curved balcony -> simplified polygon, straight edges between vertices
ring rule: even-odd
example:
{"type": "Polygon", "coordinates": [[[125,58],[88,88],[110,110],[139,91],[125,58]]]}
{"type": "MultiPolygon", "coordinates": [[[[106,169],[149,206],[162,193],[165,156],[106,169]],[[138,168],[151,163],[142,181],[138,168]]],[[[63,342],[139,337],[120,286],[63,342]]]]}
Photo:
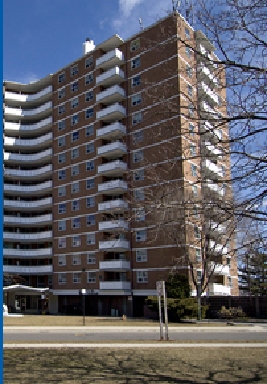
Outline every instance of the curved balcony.
{"type": "Polygon", "coordinates": [[[4,142],[4,146],[6,147],[10,147],[18,149],[21,148],[25,148],[34,149],[40,147],[51,145],[53,140],[53,136],[52,132],[48,132],[48,133],[44,135],[34,139],[18,139],[14,137],[6,137],[5,135],[4,142]]]}
{"type": "Polygon", "coordinates": [[[14,164],[17,163],[21,164],[22,162],[25,163],[38,163],[51,160],[52,158],[52,147],[41,152],[39,152],[35,154],[18,154],[14,153],[4,152],[4,161],[9,162],[14,164]]]}
{"type": "Polygon", "coordinates": [[[100,282],[100,290],[131,290],[131,282],[123,281],[108,281],[104,282],[100,282]]]}
{"type": "Polygon", "coordinates": [[[102,138],[120,138],[126,135],[126,127],[122,124],[118,122],[114,122],[114,123],[108,125],[102,128],[98,129],[96,133],[97,137],[102,138]]]}
{"type": "Polygon", "coordinates": [[[20,134],[21,135],[26,134],[39,133],[47,131],[48,129],[52,129],[52,117],[48,117],[48,118],[42,120],[34,124],[31,124],[27,125],[18,123],[10,122],[5,122],[4,124],[4,128],[5,134],[9,132],[10,133],[20,134]]]}
{"type": "Polygon", "coordinates": [[[130,249],[130,245],[129,241],[118,239],[113,240],[99,241],[99,250],[108,251],[106,250],[113,251],[122,251],[120,252],[126,251],[130,249]]]}
{"type": "Polygon", "coordinates": [[[128,190],[128,187],[127,182],[120,180],[111,180],[113,181],[106,182],[98,185],[98,192],[100,192],[108,194],[113,194],[122,193],[128,190]]]}
{"type": "Polygon", "coordinates": [[[100,68],[107,69],[111,68],[115,66],[122,65],[124,62],[124,56],[122,52],[117,48],[114,49],[108,52],[96,60],[96,68],[100,68]]]}
{"type": "Polygon", "coordinates": [[[206,99],[211,106],[213,106],[218,105],[219,101],[219,97],[218,96],[206,83],[202,81],[200,85],[199,83],[198,90],[198,94],[201,99],[206,99]]]}
{"type": "Polygon", "coordinates": [[[120,219],[122,220],[115,220],[105,221],[99,222],[99,230],[101,231],[120,230],[128,230],[129,226],[128,222],[124,220],[120,219]]]}
{"type": "Polygon", "coordinates": [[[209,248],[208,252],[212,254],[217,254],[226,255],[228,254],[228,250],[227,246],[222,245],[224,244],[218,244],[214,242],[216,241],[210,240],[209,244],[209,248]]]}
{"type": "Polygon", "coordinates": [[[28,226],[47,225],[52,224],[53,217],[52,214],[45,214],[43,215],[31,217],[20,217],[8,215],[4,215],[4,224],[8,224],[24,226],[28,226]]]}
{"type": "Polygon", "coordinates": [[[43,99],[47,99],[48,96],[52,96],[52,92],[53,90],[51,85],[36,93],[32,94],[24,94],[7,91],[6,91],[4,95],[5,101],[7,101],[19,103],[23,103],[39,101],[39,102],[43,100],[43,99]]]}
{"type": "Polygon", "coordinates": [[[7,208],[11,210],[20,211],[25,210],[29,211],[30,210],[35,210],[51,208],[52,206],[52,197],[48,197],[46,198],[30,202],[29,201],[21,200],[9,200],[5,199],[4,202],[4,206],[5,210],[7,208]]]}
{"type": "Polygon", "coordinates": [[[31,242],[29,243],[36,242],[51,241],[52,239],[52,231],[46,231],[35,233],[29,233],[9,232],[5,232],[4,230],[3,235],[3,239],[5,240],[9,240],[22,243],[23,242],[31,242]]]}
{"type": "Polygon", "coordinates": [[[96,84],[98,85],[109,86],[123,82],[125,78],[125,75],[123,71],[117,66],[113,68],[112,68],[96,77],[96,84]]]}
{"type": "Polygon", "coordinates": [[[125,201],[121,199],[117,199],[119,200],[113,200],[105,202],[99,203],[98,206],[98,211],[101,212],[107,212],[114,211],[114,212],[127,210],[128,208],[128,203],[125,201]]]}
{"type": "Polygon", "coordinates": [[[4,176],[6,177],[10,177],[13,179],[17,178],[18,179],[39,179],[43,177],[47,178],[48,176],[52,176],[52,164],[33,170],[30,170],[8,169],[5,168],[4,172],[4,176]]]}
{"type": "Polygon", "coordinates": [[[213,272],[213,275],[219,275],[230,276],[230,266],[228,265],[216,264],[212,262],[211,263],[209,267],[209,273],[213,272]]]}
{"type": "Polygon", "coordinates": [[[211,176],[211,179],[215,177],[213,176],[217,177],[219,176],[222,177],[223,175],[223,173],[221,167],[218,166],[214,163],[207,159],[206,159],[204,163],[205,168],[205,172],[206,176],[211,176]]]}
{"type": "Polygon", "coordinates": [[[123,155],[127,153],[127,145],[119,141],[116,141],[109,144],[102,146],[98,147],[98,151],[97,151],[99,156],[108,157],[118,157],[123,155]]]}
{"type": "Polygon", "coordinates": [[[231,295],[231,287],[229,286],[224,285],[216,283],[211,283],[208,285],[209,295],[210,296],[227,296],[231,295]]]}
{"type": "Polygon", "coordinates": [[[36,119],[46,115],[52,112],[52,102],[50,101],[36,108],[32,109],[23,109],[10,107],[6,106],[4,109],[4,114],[9,117],[20,119],[27,118],[27,119],[32,118],[36,119]]]}
{"type": "Polygon", "coordinates": [[[119,85],[115,85],[101,92],[96,95],[96,102],[100,102],[105,104],[109,104],[122,101],[125,97],[125,90],[121,87],[119,85]]]}
{"type": "Polygon", "coordinates": [[[52,247],[48,247],[50,248],[29,249],[16,249],[4,248],[3,251],[4,257],[11,257],[11,258],[15,257],[20,258],[48,258],[46,257],[52,256],[53,252],[52,247]]]}
{"type": "Polygon", "coordinates": [[[99,166],[98,167],[98,174],[107,175],[120,175],[124,173],[127,169],[127,163],[124,162],[120,160],[116,160],[111,162],[103,164],[99,166]]]}
{"type": "Polygon", "coordinates": [[[97,119],[109,122],[116,120],[120,120],[126,117],[126,110],[123,106],[118,103],[115,103],[97,112],[96,115],[97,119]]]}
{"type": "Polygon", "coordinates": [[[4,183],[4,192],[16,195],[25,194],[31,194],[33,195],[46,193],[52,191],[52,180],[51,182],[50,180],[45,182],[29,186],[16,185],[12,184],[4,183]]]}
{"type": "Polygon", "coordinates": [[[28,275],[39,274],[39,275],[44,274],[51,274],[53,271],[53,267],[52,265],[32,266],[28,266],[10,265],[4,265],[3,268],[3,273],[19,274],[23,275],[24,274],[28,275]]]}
{"type": "Polygon", "coordinates": [[[108,260],[99,262],[99,269],[105,271],[120,271],[124,270],[125,271],[130,270],[130,261],[126,260],[117,260],[113,259],[115,260],[108,260]]]}

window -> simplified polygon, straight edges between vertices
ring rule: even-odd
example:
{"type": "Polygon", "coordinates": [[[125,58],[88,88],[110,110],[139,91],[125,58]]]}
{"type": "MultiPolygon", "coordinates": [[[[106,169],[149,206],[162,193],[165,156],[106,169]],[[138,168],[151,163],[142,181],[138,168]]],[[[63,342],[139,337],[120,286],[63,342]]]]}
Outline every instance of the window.
{"type": "Polygon", "coordinates": [[[81,255],[79,254],[73,254],[72,257],[72,264],[75,265],[81,265],[81,255]]]}
{"type": "Polygon", "coordinates": [[[77,236],[73,236],[72,239],[72,245],[73,247],[77,247],[81,245],[81,236],[79,235],[75,235],[77,236]]]}
{"type": "Polygon", "coordinates": [[[88,68],[92,66],[93,64],[93,58],[94,57],[90,56],[86,58],[85,63],[85,68],[88,68]]]}
{"type": "Polygon", "coordinates": [[[87,264],[94,264],[96,263],[96,259],[95,254],[94,252],[88,252],[87,255],[87,264]]]}
{"type": "Polygon", "coordinates": [[[88,85],[92,83],[93,81],[93,74],[91,73],[89,74],[87,74],[85,78],[85,84],[88,85]]]}
{"type": "Polygon", "coordinates": [[[73,200],[72,203],[72,210],[75,211],[79,210],[80,208],[79,200],[73,200]]]}
{"type": "Polygon", "coordinates": [[[134,172],[134,179],[135,181],[139,181],[144,180],[144,169],[139,170],[134,172]]]}
{"type": "Polygon", "coordinates": [[[88,143],[90,144],[86,144],[86,154],[93,153],[94,151],[94,143],[88,143]]]}
{"type": "Polygon", "coordinates": [[[144,151],[140,150],[133,153],[133,162],[136,163],[142,161],[144,158],[143,152],[144,151]]]}
{"type": "Polygon", "coordinates": [[[145,241],[147,237],[146,230],[140,230],[136,232],[136,241],[138,242],[145,241]]]}
{"type": "Polygon", "coordinates": [[[131,67],[132,69],[139,68],[141,64],[141,61],[139,56],[137,57],[132,59],[131,62],[131,67]]]}
{"type": "Polygon", "coordinates": [[[142,120],[142,112],[139,112],[132,115],[132,124],[134,125],[140,123],[142,120]]]}
{"type": "Polygon", "coordinates": [[[66,284],[66,273],[59,273],[58,276],[58,283],[62,285],[65,284],[66,284]]]}
{"type": "Polygon", "coordinates": [[[94,109],[92,108],[90,108],[86,110],[86,118],[90,118],[94,116],[94,109]]]}
{"type": "Polygon", "coordinates": [[[195,218],[198,218],[199,216],[199,211],[198,206],[195,205],[193,208],[193,214],[195,218]]]}
{"type": "Polygon", "coordinates": [[[225,166],[222,165],[221,168],[222,175],[223,177],[226,176],[226,170],[225,166]]]}
{"type": "Polygon", "coordinates": [[[70,86],[71,92],[75,92],[78,91],[78,81],[73,82],[70,86]]]}
{"type": "Polygon", "coordinates": [[[132,87],[134,87],[140,85],[141,81],[140,80],[140,75],[138,75],[132,78],[132,87]]]}
{"type": "Polygon", "coordinates": [[[63,105],[58,106],[58,113],[59,115],[63,113],[65,113],[65,104],[61,104],[63,105]]]}
{"type": "Polygon", "coordinates": [[[90,283],[95,283],[96,281],[96,273],[94,272],[87,272],[87,282],[90,283]]]}
{"type": "Polygon", "coordinates": [[[58,83],[63,83],[61,82],[65,81],[65,72],[63,72],[59,74],[58,77],[58,83]]]}
{"type": "Polygon", "coordinates": [[[61,88],[63,89],[58,90],[58,99],[61,99],[65,97],[65,88],[61,88]]]}
{"type": "Polygon", "coordinates": [[[188,94],[191,98],[193,95],[193,87],[190,85],[188,85],[188,94]]]}
{"type": "Polygon", "coordinates": [[[196,239],[200,239],[201,237],[201,233],[199,227],[195,226],[194,227],[194,236],[196,239]]]}
{"type": "Polygon", "coordinates": [[[74,131],[76,132],[72,132],[71,141],[73,142],[79,140],[79,131],[74,131]]]}
{"type": "Polygon", "coordinates": [[[197,197],[198,195],[198,188],[195,184],[194,186],[193,184],[192,189],[193,196],[197,197]]]}
{"type": "Polygon", "coordinates": [[[133,143],[136,144],[143,141],[144,137],[143,135],[143,131],[135,131],[137,132],[133,132],[133,143]]]}
{"type": "Polygon", "coordinates": [[[134,106],[140,104],[142,100],[141,94],[137,94],[133,96],[132,97],[132,105],[134,106]]]}
{"type": "Polygon", "coordinates": [[[196,248],[195,250],[196,254],[196,260],[197,262],[201,262],[202,260],[201,253],[201,249],[200,248],[196,248]]]}
{"type": "Polygon", "coordinates": [[[94,170],[94,160],[90,160],[92,161],[87,161],[86,164],[86,171],[94,170]]]}
{"type": "Polygon", "coordinates": [[[60,121],[58,123],[58,131],[64,130],[66,127],[66,121],[64,120],[60,121]]]}
{"type": "Polygon", "coordinates": [[[81,283],[81,273],[73,273],[73,283],[78,283],[76,284],[81,283]]]}
{"type": "Polygon", "coordinates": [[[188,65],[186,65],[186,73],[189,78],[192,78],[193,74],[193,72],[192,68],[188,65]]]}
{"type": "Polygon", "coordinates": [[[86,207],[89,208],[94,207],[95,205],[95,198],[93,197],[87,197],[86,200],[86,207]]]}
{"type": "Polygon", "coordinates": [[[59,255],[58,258],[58,265],[61,266],[65,266],[66,264],[66,255],[59,255]]]}
{"type": "Polygon", "coordinates": [[[186,38],[190,38],[190,32],[188,28],[185,28],[185,36],[186,38]]]}
{"type": "Polygon", "coordinates": [[[86,93],[85,98],[86,101],[90,101],[94,99],[94,95],[93,91],[90,91],[86,93]]]}
{"type": "Polygon", "coordinates": [[[191,102],[188,106],[188,110],[189,116],[194,116],[194,106],[191,102]]]}
{"type": "Polygon", "coordinates": [[[58,213],[61,214],[66,213],[66,203],[61,203],[63,204],[59,204],[58,207],[58,213]]]}
{"type": "Polygon", "coordinates": [[[86,136],[90,136],[94,135],[94,125],[91,125],[87,126],[85,130],[85,134],[86,136]]]}
{"type": "Polygon", "coordinates": [[[58,138],[58,147],[62,147],[66,145],[66,140],[65,136],[62,136],[58,138]]]}
{"type": "Polygon", "coordinates": [[[58,180],[61,180],[66,179],[66,170],[59,170],[58,173],[58,180]]]}
{"type": "Polygon", "coordinates": [[[71,102],[71,108],[76,108],[79,104],[79,99],[80,98],[76,97],[72,99],[71,102]]]}
{"type": "Polygon", "coordinates": [[[87,179],[86,182],[86,189],[90,189],[94,188],[95,185],[94,180],[95,179],[87,179]]]}
{"type": "Polygon", "coordinates": [[[185,46],[185,51],[188,58],[190,58],[192,53],[192,52],[191,48],[187,46],[186,48],[185,46]]]}
{"type": "Polygon", "coordinates": [[[147,262],[147,249],[138,249],[140,250],[136,250],[136,262],[147,262]]]}
{"type": "Polygon", "coordinates": [[[72,166],[71,171],[71,175],[74,176],[79,174],[79,166],[80,165],[76,164],[72,166]]]}
{"type": "Polygon", "coordinates": [[[197,166],[195,164],[191,164],[191,172],[193,177],[197,177],[197,166]]]}
{"type": "Polygon", "coordinates": [[[66,238],[64,237],[60,238],[58,240],[58,248],[66,248],[66,238]]]}
{"type": "Polygon", "coordinates": [[[66,229],[66,220],[62,220],[58,222],[58,230],[61,231],[65,231],[66,229]]]}
{"type": "Polygon", "coordinates": [[[137,271],[136,273],[137,279],[137,283],[147,283],[148,281],[148,272],[146,271],[137,271]]]}
{"type": "Polygon", "coordinates": [[[79,157],[79,148],[73,148],[71,151],[71,159],[74,159],[79,157]]]}
{"type": "Polygon", "coordinates": [[[79,192],[79,182],[75,182],[71,184],[71,193],[74,194],[79,192]]]}
{"type": "Polygon", "coordinates": [[[191,123],[189,123],[189,132],[190,136],[192,136],[193,137],[195,133],[194,131],[195,129],[193,124],[191,123]]]}
{"type": "Polygon", "coordinates": [[[137,201],[143,201],[145,196],[144,195],[144,190],[142,189],[137,189],[135,190],[134,191],[135,200],[137,201]]]}
{"type": "Polygon", "coordinates": [[[95,244],[95,233],[89,233],[91,234],[87,234],[86,238],[87,242],[87,245],[91,245],[95,244]]]}
{"type": "Polygon", "coordinates": [[[196,156],[196,146],[194,144],[190,144],[190,155],[192,156],[196,156]]]}
{"type": "Polygon", "coordinates": [[[78,74],[78,65],[75,65],[71,67],[70,70],[70,76],[73,76],[78,74]]]}
{"type": "Polygon", "coordinates": [[[90,226],[95,225],[95,215],[88,215],[87,214],[86,219],[87,226],[90,226]]]}
{"type": "Polygon", "coordinates": [[[77,124],[79,121],[79,116],[80,115],[76,114],[72,116],[71,117],[71,124],[72,126],[77,124]]]}
{"type": "Polygon", "coordinates": [[[58,155],[58,163],[64,163],[66,160],[66,154],[65,153],[61,153],[59,154],[58,155]]]}
{"type": "Polygon", "coordinates": [[[58,197],[61,197],[66,195],[66,187],[65,186],[61,186],[59,187],[58,188],[58,197]]]}
{"type": "Polygon", "coordinates": [[[139,210],[136,210],[135,215],[135,220],[138,221],[144,221],[145,219],[145,210],[141,209],[137,209],[139,210]]]}
{"type": "Polygon", "coordinates": [[[139,49],[140,47],[140,38],[138,38],[136,39],[132,41],[131,41],[130,45],[130,49],[131,51],[135,51],[139,49]]]}

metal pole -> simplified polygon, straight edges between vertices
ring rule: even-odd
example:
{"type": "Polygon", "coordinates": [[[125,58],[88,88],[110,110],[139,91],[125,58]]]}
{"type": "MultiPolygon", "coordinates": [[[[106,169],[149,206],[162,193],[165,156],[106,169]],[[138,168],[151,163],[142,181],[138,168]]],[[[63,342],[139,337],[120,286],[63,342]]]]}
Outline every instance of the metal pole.
{"type": "Polygon", "coordinates": [[[162,281],[163,291],[164,306],[164,310],[165,326],[165,340],[169,340],[168,329],[168,320],[167,303],[167,298],[165,288],[165,281],[162,281]]]}
{"type": "Polygon", "coordinates": [[[158,294],[159,311],[159,315],[160,327],[160,340],[163,340],[163,326],[162,321],[161,306],[161,296],[162,295],[158,294]]]}
{"type": "Polygon", "coordinates": [[[83,326],[85,326],[85,294],[83,294],[83,326]]]}
{"type": "Polygon", "coordinates": [[[202,317],[201,310],[201,283],[199,283],[198,286],[198,319],[200,322],[202,317]]]}

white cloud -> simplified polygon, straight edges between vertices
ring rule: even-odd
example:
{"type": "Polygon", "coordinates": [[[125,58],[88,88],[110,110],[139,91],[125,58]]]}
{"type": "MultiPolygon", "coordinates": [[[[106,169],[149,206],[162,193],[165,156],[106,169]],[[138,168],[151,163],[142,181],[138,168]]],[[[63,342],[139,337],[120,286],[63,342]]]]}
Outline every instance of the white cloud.
{"type": "Polygon", "coordinates": [[[43,76],[39,76],[32,72],[27,72],[27,73],[16,75],[6,79],[6,80],[10,80],[12,77],[12,81],[25,84],[30,84],[28,83],[34,82],[40,79],[43,76]]]}
{"type": "Polygon", "coordinates": [[[146,1],[147,0],[119,0],[119,5],[120,9],[122,12],[124,17],[126,17],[130,16],[130,14],[133,8],[137,6],[139,4],[146,1]]]}

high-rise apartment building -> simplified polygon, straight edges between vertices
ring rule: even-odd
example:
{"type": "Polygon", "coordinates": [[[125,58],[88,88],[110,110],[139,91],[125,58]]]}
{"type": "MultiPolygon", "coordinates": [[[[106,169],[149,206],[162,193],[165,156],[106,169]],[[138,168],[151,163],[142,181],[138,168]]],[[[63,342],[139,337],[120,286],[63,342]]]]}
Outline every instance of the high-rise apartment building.
{"type": "MultiPolygon", "coordinates": [[[[186,253],[201,264],[201,246],[197,244],[202,227],[197,212],[189,219],[185,209],[180,224],[182,236],[179,246],[167,236],[157,233],[150,222],[157,219],[145,212],[147,190],[156,191],[162,180],[177,184],[184,200],[191,195],[221,201],[228,195],[222,180],[230,173],[230,157],[221,156],[217,138],[229,135],[227,129],[214,130],[208,115],[224,112],[225,89],[218,86],[224,82],[224,73],[216,70],[216,64],[212,63],[214,47],[200,31],[196,31],[177,13],[173,13],[124,42],[117,34],[96,46],[88,38],[83,47],[83,56],[53,74],[33,83],[23,84],[4,80],[4,273],[9,276],[20,275],[26,285],[38,288],[49,287],[48,306],[51,313],[63,312],[65,307],[79,302],[79,290],[87,289],[86,308],[88,314],[101,315],[120,314],[141,315],[145,297],[156,294],[156,281],[167,278],[178,256],[178,270],[189,273],[188,264],[182,256],[186,253]],[[200,51],[204,56],[195,54],[200,51]]],[[[234,261],[227,257],[230,245],[225,246],[211,237],[210,242],[217,253],[216,265],[208,286],[210,295],[229,295],[238,293],[237,273],[234,261]]],[[[38,310],[38,296],[20,294],[17,299],[23,300],[26,310],[38,310]]],[[[221,224],[204,217],[222,237],[226,230],[221,224]]],[[[8,300],[10,305],[14,297],[10,292],[8,300]]]]}

